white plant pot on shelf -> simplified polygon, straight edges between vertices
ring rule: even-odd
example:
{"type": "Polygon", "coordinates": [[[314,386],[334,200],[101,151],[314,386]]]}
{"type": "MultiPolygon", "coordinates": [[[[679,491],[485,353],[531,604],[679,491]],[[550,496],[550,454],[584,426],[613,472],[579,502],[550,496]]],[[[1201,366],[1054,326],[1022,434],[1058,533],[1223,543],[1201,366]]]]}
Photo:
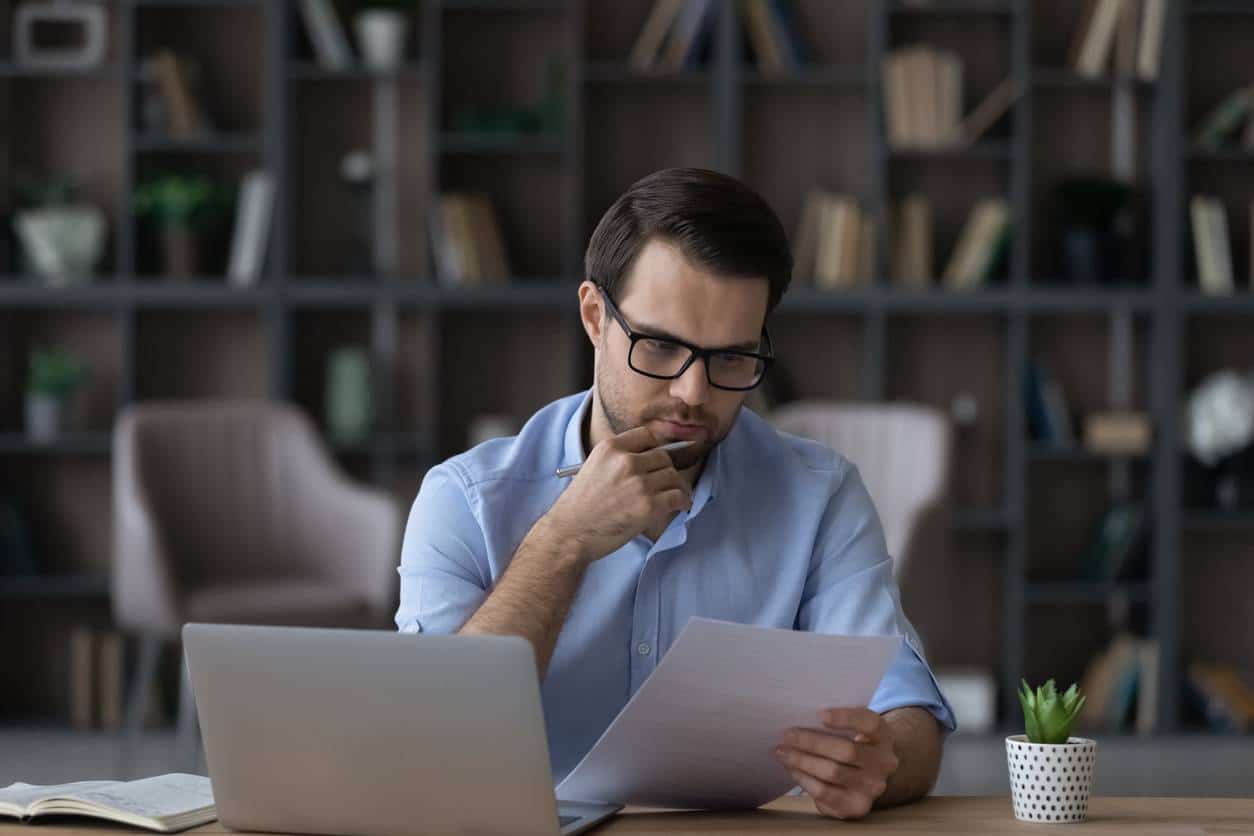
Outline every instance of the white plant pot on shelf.
{"type": "Polygon", "coordinates": [[[374,72],[393,72],[401,67],[404,57],[404,50],[408,29],[408,20],[402,12],[383,9],[374,9],[361,12],[353,19],[362,60],[367,69],[374,72]]]}
{"type": "Polygon", "coordinates": [[[60,399],[48,395],[36,394],[27,394],[25,405],[27,434],[31,440],[40,443],[49,443],[56,440],[61,435],[64,414],[63,403],[60,399]]]}
{"type": "Polygon", "coordinates": [[[1057,823],[1080,822],[1086,819],[1094,773],[1096,741],[1070,736],[1066,744],[1038,744],[1028,742],[1026,735],[1014,735],[1005,739],[1015,818],[1019,820],[1038,823],[1057,823]]]}

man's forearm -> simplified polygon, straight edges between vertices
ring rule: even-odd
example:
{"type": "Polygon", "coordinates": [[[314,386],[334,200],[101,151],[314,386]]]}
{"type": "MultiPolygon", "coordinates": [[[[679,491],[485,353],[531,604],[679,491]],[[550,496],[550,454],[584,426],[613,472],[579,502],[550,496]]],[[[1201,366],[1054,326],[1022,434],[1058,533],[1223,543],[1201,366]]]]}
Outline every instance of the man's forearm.
{"type": "Polygon", "coordinates": [[[893,734],[894,750],[898,758],[898,768],[889,780],[887,788],[875,805],[881,807],[906,803],[927,795],[935,784],[939,772],[943,743],[940,725],[931,713],[920,707],[907,707],[890,711],[883,715],[893,734]]]}
{"type": "Polygon", "coordinates": [[[539,678],[544,678],[556,643],[587,565],[579,553],[577,544],[562,541],[548,532],[542,519],[532,529],[517,550],[500,580],[484,602],[460,630],[460,634],[516,635],[527,639],[534,648],[539,678]]]}

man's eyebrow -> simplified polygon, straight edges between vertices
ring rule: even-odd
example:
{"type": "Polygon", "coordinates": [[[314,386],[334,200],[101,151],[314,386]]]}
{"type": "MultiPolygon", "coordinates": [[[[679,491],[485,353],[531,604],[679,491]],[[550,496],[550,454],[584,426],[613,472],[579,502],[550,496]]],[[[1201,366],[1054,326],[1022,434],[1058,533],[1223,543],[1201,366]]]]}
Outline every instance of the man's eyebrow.
{"type": "MultiPolygon", "coordinates": [[[[663,329],[645,325],[633,326],[634,331],[643,336],[669,340],[686,344],[690,344],[688,340],[673,334],[663,329]]],[[[761,348],[761,339],[757,340],[728,345],[714,347],[710,350],[718,350],[722,349],[755,352],[761,348]]]]}

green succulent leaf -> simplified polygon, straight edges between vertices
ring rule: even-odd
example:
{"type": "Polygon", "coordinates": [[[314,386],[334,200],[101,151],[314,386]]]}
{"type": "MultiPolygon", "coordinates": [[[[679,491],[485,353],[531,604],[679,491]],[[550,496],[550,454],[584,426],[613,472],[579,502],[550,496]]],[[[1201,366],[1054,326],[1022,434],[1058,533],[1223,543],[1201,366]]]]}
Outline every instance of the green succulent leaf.
{"type": "Polygon", "coordinates": [[[1071,728],[1086,699],[1074,682],[1061,696],[1058,692],[1055,680],[1050,679],[1034,691],[1025,680],[1021,680],[1021,688],[1018,695],[1024,713],[1025,731],[1030,742],[1044,744],[1065,744],[1070,736],[1071,728]]]}

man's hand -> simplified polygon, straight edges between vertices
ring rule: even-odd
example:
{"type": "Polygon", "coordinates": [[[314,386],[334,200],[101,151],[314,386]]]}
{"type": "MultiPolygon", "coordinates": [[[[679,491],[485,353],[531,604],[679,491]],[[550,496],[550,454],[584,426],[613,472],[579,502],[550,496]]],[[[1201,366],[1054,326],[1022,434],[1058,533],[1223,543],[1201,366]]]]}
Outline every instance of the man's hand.
{"type": "Polygon", "coordinates": [[[585,562],[590,563],[615,551],[636,536],[680,511],[691,507],[691,489],[684,478],[676,469],[668,451],[655,449],[660,442],[648,428],[642,426],[604,440],[595,446],[573,480],[545,516],[546,528],[558,538],[577,542],[585,562]]]}
{"type": "Polygon", "coordinates": [[[794,728],[786,733],[775,751],[777,758],[790,772],[799,785],[811,796],[820,814],[842,819],[852,819],[864,817],[887,789],[889,781],[898,769],[899,762],[894,750],[892,730],[882,716],[866,708],[830,709],[820,714],[825,730],[794,728]]]}

